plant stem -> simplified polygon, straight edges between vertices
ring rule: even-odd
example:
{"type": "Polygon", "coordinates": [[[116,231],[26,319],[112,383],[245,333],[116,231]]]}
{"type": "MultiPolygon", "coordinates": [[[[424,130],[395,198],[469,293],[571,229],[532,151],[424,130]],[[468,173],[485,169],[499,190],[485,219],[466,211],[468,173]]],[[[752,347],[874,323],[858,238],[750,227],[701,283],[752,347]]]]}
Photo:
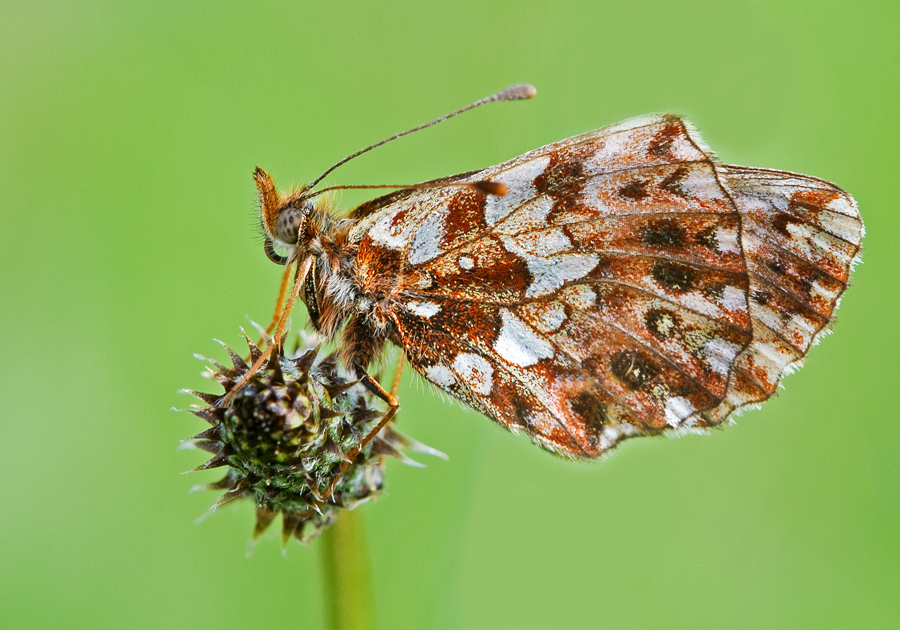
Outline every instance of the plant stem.
{"type": "Polygon", "coordinates": [[[335,523],[322,534],[323,564],[332,630],[364,630],[374,627],[374,617],[373,592],[362,510],[342,510],[335,523]]]}

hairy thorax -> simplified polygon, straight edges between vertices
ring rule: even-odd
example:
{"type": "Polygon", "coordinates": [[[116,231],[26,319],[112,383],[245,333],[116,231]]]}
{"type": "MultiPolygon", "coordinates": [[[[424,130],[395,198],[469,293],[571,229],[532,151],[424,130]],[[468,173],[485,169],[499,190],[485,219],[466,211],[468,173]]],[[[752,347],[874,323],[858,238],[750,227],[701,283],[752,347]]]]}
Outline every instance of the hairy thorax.
{"type": "Polygon", "coordinates": [[[402,275],[394,265],[383,265],[381,261],[368,260],[358,244],[351,241],[349,234],[356,221],[352,218],[331,222],[325,217],[312,228],[308,251],[315,256],[315,261],[304,287],[301,297],[307,307],[312,327],[331,341],[339,339],[339,358],[348,367],[365,367],[380,354],[386,340],[394,338],[393,323],[389,316],[402,285],[402,275]],[[374,283],[372,274],[367,273],[373,263],[382,270],[374,283]]]}

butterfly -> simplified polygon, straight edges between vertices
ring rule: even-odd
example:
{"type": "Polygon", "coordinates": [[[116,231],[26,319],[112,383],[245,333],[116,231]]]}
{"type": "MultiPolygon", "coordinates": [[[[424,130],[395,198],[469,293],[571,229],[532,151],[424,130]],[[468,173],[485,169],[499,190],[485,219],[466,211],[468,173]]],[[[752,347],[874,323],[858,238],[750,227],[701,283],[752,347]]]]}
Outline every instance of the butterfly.
{"type": "MultiPolygon", "coordinates": [[[[279,193],[265,171],[255,170],[267,256],[287,266],[276,312],[275,344],[283,338],[287,317],[297,298],[305,303],[312,328],[335,342],[342,362],[395,410],[398,402],[367,371],[389,344],[399,346],[412,368],[431,383],[514,433],[523,432],[545,449],[575,459],[600,457],[626,438],[703,430],[723,424],[735,410],[770,399],[783,376],[803,360],[819,335],[828,329],[860,249],[864,228],[854,198],[828,181],[789,172],[721,164],[689,123],[674,114],[642,116],[541,147],[499,165],[404,188],[367,202],[341,217],[314,186],[336,167],[362,152],[422,127],[399,134],[342,160],[311,184],[288,194],[279,193]],[[291,268],[295,274],[289,298],[285,299],[291,268]]],[[[489,102],[530,98],[535,89],[519,84],[452,114],[489,102]]]]}

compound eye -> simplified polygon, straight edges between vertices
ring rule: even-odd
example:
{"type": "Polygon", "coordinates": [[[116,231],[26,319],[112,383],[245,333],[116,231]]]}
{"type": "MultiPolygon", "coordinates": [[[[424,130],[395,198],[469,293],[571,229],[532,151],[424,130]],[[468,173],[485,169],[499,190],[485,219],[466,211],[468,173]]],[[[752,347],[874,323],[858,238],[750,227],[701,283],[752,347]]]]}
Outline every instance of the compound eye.
{"type": "Polygon", "coordinates": [[[272,241],[267,238],[264,245],[265,252],[268,258],[273,262],[279,265],[283,266],[287,263],[288,257],[280,255],[275,251],[272,241]]]}
{"type": "Polygon", "coordinates": [[[288,245],[293,245],[299,242],[299,234],[306,222],[307,212],[306,208],[298,208],[292,205],[281,208],[276,221],[274,236],[280,241],[288,245]]]}

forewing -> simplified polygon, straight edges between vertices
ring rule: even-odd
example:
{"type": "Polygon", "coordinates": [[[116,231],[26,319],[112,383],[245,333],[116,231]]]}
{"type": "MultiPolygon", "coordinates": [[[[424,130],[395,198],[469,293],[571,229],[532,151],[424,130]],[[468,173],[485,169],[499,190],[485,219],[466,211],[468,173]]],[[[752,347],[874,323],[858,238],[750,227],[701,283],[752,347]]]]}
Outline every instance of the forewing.
{"type": "Polygon", "coordinates": [[[749,285],[741,246],[740,217],[718,178],[715,164],[685,123],[673,116],[650,116],[555,143],[469,176],[461,181],[489,180],[506,184],[510,191],[503,197],[446,187],[429,193],[405,191],[387,203],[369,205],[350,237],[358,243],[357,273],[361,287],[374,300],[388,301],[399,340],[414,368],[431,381],[508,428],[525,430],[540,444],[573,457],[595,457],[630,435],[655,433],[692,424],[701,412],[717,408],[725,396],[734,359],[749,345],[752,333],[747,301],[749,285]]]}

